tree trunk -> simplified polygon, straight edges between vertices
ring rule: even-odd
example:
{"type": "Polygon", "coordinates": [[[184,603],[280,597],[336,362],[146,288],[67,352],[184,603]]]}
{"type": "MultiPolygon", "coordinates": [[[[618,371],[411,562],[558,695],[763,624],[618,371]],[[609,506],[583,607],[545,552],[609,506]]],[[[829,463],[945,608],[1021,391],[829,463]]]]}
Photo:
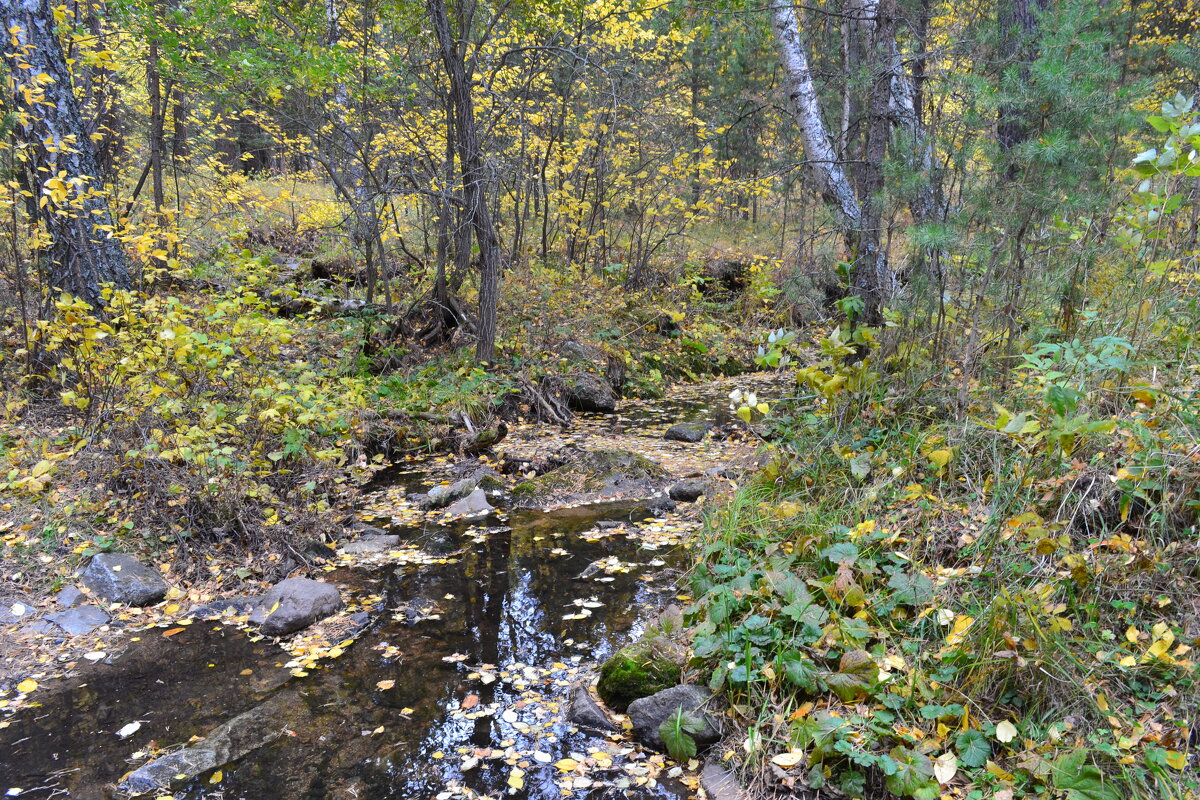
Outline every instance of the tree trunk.
{"type": "Polygon", "coordinates": [[[789,1],[774,7],[773,25],[784,74],[784,83],[801,136],[808,164],[824,199],[833,207],[852,262],[852,285],[865,305],[859,319],[867,324],[878,324],[883,306],[890,298],[894,281],[885,250],[880,244],[880,213],[875,196],[882,187],[882,161],[890,133],[891,65],[880,51],[879,44],[893,36],[891,14],[881,16],[877,2],[861,3],[872,16],[875,46],[872,61],[872,90],[868,99],[871,121],[862,174],[862,198],[856,194],[839,159],[822,114],[805,43],[794,8],[789,1]]]}
{"type": "Polygon", "coordinates": [[[27,154],[26,167],[33,190],[41,197],[38,218],[45,243],[41,253],[53,288],[61,289],[97,307],[101,302],[101,283],[127,288],[131,283],[129,260],[115,236],[113,221],[106,201],[93,143],[84,126],[65,57],[55,30],[53,13],[48,0],[3,0],[4,24],[13,42],[4,48],[6,62],[15,85],[18,108],[23,112],[17,126],[27,154]]]}
{"type": "Polygon", "coordinates": [[[489,364],[494,358],[501,265],[500,245],[489,210],[485,191],[486,177],[474,114],[470,82],[467,75],[462,52],[456,44],[451,28],[444,0],[428,0],[427,5],[449,80],[451,101],[455,111],[455,143],[463,175],[464,201],[480,251],[479,316],[476,361],[489,364]]]}

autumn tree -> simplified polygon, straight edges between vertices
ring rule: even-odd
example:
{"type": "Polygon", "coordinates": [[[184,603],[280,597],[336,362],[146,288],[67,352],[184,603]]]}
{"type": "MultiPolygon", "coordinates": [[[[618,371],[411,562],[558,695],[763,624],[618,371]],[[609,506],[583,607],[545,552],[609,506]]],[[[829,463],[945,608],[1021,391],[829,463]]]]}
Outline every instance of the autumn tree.
{"type": "Polygon", "coordinates": [[[47,286],[65,291],[99,306],[103,283],[126,287],[132,282],[129,262],[116,234],[92,139],[88,134],[69,68],[58,35],[54,9],[47,0],[3,0],[4,25],[8,35],[4,53],[17,110],[17,126],[21,140],[20,154],[31,219],[36,221],[34,251],[47,276],[47,286]]]}

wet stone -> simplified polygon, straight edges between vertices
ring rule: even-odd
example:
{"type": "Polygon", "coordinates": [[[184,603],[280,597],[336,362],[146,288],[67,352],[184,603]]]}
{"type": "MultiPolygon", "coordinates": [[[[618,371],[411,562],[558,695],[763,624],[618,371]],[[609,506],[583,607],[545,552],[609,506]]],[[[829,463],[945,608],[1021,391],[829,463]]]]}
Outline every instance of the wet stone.
{"type": "Polygon", "coordinates": [[[697,443],[702,441],[713,426],[708,422],[686,422],[676,424],[667,429],[664,435],[664,439],[688,443],[697,443]]]}
{"type": "Polygon", "coordinates": [[[471,493],[447,507],[446,513],[451,516],[469,519],[485,516],[493,511],[494,507],[488,502],[485,492],[481,489],[475,489],[471,493]]]}
{"type": "Polygon", "coordinates": [[[670,498],[676,501],[689,503],[694,502],[707,493],[708,485],[706,481],[695,479],[681,481],[671,486],[668,492],[670,498]]]}
{"type": "Polygon", "coordinates": [[[569,721],[580,727],[603,732],[615,732],[620,729],[615,725],[593,697],[585,686],[581,684],[575,684],[571,691],[568,716],[569,721]]]}
{"type": "Polygon", "coordinates": [[[647,506],[649,512],[655,516],[664,516],[676,510],[676,504],[674,500],[666,495],[652,498],[648,501],[647,506]]]}
{"type": "Polygon", "coordinates": [[[362,537],[344,544],[342,550],[348,554],[368,554],[386,552],[400,545],[401,537],[397,535],[372,535],[362,537]]]}
{"type": "Polygon", "coordinates": [[[225,598],[213,601],[200,606],[196,606],[189,610],[188,615],[200,618],[206,618],[220,616],[229,611],[236,614],[251,613],[262,601],[262,596],[246,596],[225,598]]]}
{"type": "Polygon", "coordinates": [[[616,408],[616,398],[610,385],[604,379],[589,375],[584,375],[575,379],[566,392],[566,403],[572,410],[593,413],[613,413],[616,408]]]}
{"type": "Polygon", "coordinates": [[[160,601],[166,594],[168,586],[159,573],[127,554],[119,553],[102,553],[93,557],[83,572],[81,578],[82,584],[106,600],[132,606],[145,606],[160,601]]]}
{"type": "Polygon", "coordinates": [[[53,623],[67,633],[71,635],[84,635],[89,634],[97,628],[108,623],[110,619],[109,615],[101,609],[93,605],[82,605],[64,611],[46,615],[45,619],[53,623]]]}
{"type": "Polygon", "coordinates": [[[684,714],[702,720],[704,725],[700,732],[691,734],[699,746],[711,744],[719,740],[720,733],[712,717],[703,710],[711,695],[707,689],[694,685],[680,685],[663,690],[630,703],[627,713],[633,726],[635,736],[641,741],[657,749],[664,749],[664,743],[659,732],[660,726],[682,709],[684,714]]]}
{"type": "Polygon", "coordinates": [[[742,788],[733,773],[716,763],[706,761],[700,779],[701,787],[709,800],[746,800],[748,795],[742,788]]]}
{"type": "Polygon", "coordinates": [[[302,629],[335,613],[342,605],[340,594],[335,586],[305,578],[288,578],[273,586],[266,594],[257,610],[262,614],[260,629],[264,634],[272,636],[283,636],[302,629]]]}

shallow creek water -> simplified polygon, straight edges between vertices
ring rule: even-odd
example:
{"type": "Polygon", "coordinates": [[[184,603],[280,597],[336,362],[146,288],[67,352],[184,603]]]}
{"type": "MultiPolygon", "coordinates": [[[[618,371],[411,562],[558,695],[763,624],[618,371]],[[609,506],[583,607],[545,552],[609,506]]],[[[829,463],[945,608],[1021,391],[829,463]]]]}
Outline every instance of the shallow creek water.
{"type": "MultiPolygon", "coordinates": [[[[621,735],[602,736],[582,730],[568,722],[566,701],[574,684],[588,681],[596,665],[642,629],[678,592],[675,582],[688,557],[683,548],[650,544],[637,530],[648,514],[640,504],[609,503],[542,511],[517,510],[477,525],[427,523],[391,529],[424,553],[423,563],[375,561],[340,568],[324,576],[350,597],[374,597],[371,619],[342,654],[297,677],[288,652],[233,625],[199,619],[168,638],[153,628],[133,636],[119,655],[79,667],[38,695],[39,706],[24,709],[0,735],[0,795],[19,787],[19,798],[105,798],[126,796],[117,786],[123,774],[240,716],[256,747],[236,746],[228,762],[148,796],[215,800],[507,797],[526,798],[685,798],[690,792],[660,755],[644,752],[621,735]],[[581,570],[602,559],[614,568],[580,581],[581,570]],[[122,738],[117,732],[136,721],[138,730],[122,738]],[[567,758],[582,764],[577,770],[561,768],[567,758]],[[598,526],[603,521],[622,522],[622,527],[598,526]]],[[[661,425],[717,406],[718,385],[708,397],[644,408],[631,419],[610,418],[602,425],[646,427],[647,441],[661,442],[661,425]]]]}

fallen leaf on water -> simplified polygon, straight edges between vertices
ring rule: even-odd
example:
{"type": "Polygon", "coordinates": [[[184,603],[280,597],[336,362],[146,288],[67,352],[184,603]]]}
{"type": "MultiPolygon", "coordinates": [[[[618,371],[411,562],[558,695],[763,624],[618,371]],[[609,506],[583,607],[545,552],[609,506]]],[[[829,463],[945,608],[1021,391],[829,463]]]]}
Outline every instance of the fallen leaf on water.
{"type": "Polygon", "coordinates": [[[121,738],[126,738],[135,733],[141,728],[141,721],[135,721],[127,724],[117,731],[116,735],[121,738]]]}
{"type": "Polygon", "coordinates": [[[25,694],[29,694],[37,689],[39,684],[34,679],[25,679],[17,685],[18,692],[25,694]]]}
{"type": "Polygon", "coordinates": [[[507,782],[508,786],[516,790],[522,789],[524,785],[523,777],[525,773],[520,768],[514,767],[510,773],[507,782]]]}
{"type": "Polygon", "coordinates": [[[469,710],[476,707],[479,704],[480,700],[479,696],[475,694],[469,694],[463,699],[461,706],[462,710],[469,710]]]}
{"type": "Polygon", "coordinates": [[[186,629],[183,627],[177,627],[164,631],[162,635],[165,637],[168,637],[176,635],[184,631],[186,629]]]}
{"type": "Polygon", "coordinates": [[[377,682],[376,685],[377,688],[384,691],[389,690],[395,686],[395,680],[388,679],[390,680],[382,680],[377,682]]]}
{"type": "Polygon", "coordinates": [[[223,770],[216,770],[209,779],[209,784],[216,784],[220,782],[223,778],[223,770]]]}

